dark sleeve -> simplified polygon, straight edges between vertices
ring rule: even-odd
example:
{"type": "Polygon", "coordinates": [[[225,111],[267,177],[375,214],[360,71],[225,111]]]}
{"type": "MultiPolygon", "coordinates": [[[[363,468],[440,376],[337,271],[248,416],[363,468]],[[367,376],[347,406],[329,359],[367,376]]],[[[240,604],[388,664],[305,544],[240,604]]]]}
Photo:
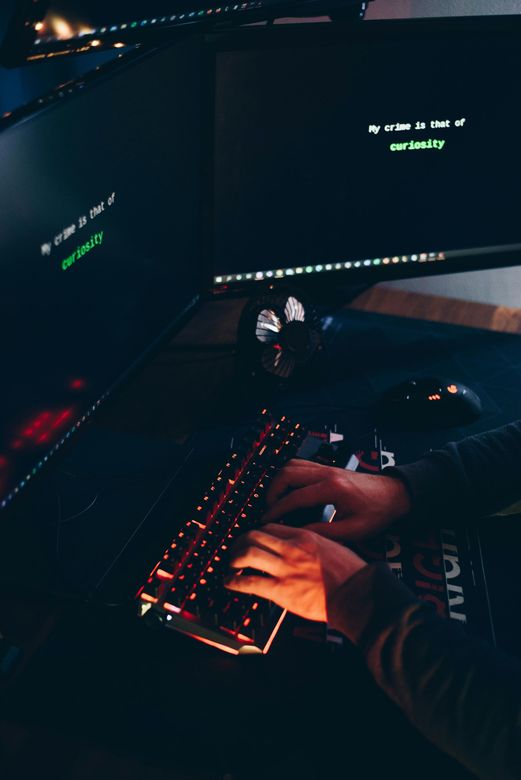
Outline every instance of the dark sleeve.
{"type": "Polygon", "coordinates": [[[416,599],[410,591],[398,582],[386,564],[371,564],[361,570],[339,589],[328,606],[328,620],[331,626],[343,632],[360,650],[376,682],[401,708],[416,727],[439,748],[451,755],[483,780],[519,780],[521,776],[521,664],[466,634],[462,628],[451,621],[437,616],[430,605],[416,599]]]}
{"type": "Polygon", "coordinates": [[[483,434],[469,437],[457,443],[452,442],[442,449],[430,452],[416,462],[386,470],[386,474],[401,478],[407,487],[410,494],[413,508],[412,515],[421,522],[451,518],[463,519],[484,517],[508,506],[521,498],[521,420],[483,434]]]}

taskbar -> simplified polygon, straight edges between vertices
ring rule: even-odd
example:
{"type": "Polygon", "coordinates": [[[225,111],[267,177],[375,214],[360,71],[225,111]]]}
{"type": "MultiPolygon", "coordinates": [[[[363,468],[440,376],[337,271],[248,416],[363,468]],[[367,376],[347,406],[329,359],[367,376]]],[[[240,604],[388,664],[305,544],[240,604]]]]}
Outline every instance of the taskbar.
{"type": "Polygon", "coordinates": [[[289,277],[313,275],[385,267],[454,261],[458,271],[465,271],[468,260],[468,270],[482,270],[488,267],[503,267],[520,264],[521,260],[521,243],[517,243],[437,251],[433,251],[345,261],[338,261],[280,268],[231,274],[219,274],[213,276],[213,285],[223,288],[230,284],[239,284],[248,282],[283,279],[289,277]]]}
{"type": "Polygon", "coordinates": [[[313,264],[234,274],[221,274],[213,277],[214,285],[255,281],[260,281],[312,274],[332,273],[346,270],[414,263],[423,263],[441,261],[445,260],[447,255],[443,252],[422,252],[409,255],[398,255],[349,261],[341,261],[313,264]]]}

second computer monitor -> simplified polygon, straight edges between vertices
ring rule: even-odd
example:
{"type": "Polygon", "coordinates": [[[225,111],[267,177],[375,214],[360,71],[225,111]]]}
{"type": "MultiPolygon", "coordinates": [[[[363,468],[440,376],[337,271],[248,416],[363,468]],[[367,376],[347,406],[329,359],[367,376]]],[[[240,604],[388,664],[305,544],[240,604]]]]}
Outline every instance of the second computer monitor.
{"type": "Polygon", "coordinates": [[[517,98],[521,58],[519,18],[367,22],[356,26],[302,25],[284,29],[244,31],[214,40],[212,195],[215,209],[210,227],[211,264],[206,283],[218,292],[267,279],[320,279],[333,284],[519,263],[521,244],[517,191],[521,172],[520,105],[517,98]]]}
{"type": "Polygon", "coordinates": [[[192,308],[199,292],[201,190],[200,186],[201,78],[200,40],[194,37],[172,47],[139,56],[126,64],[114,65],[70,96],[65,92],[51,104],[36,102],[34,114],[0,132],[2,227],[0,234],[1,325],[2,329],[0,399],[0,510],[5,509],[31,482],[62,444],[85,423],[109,392],[192,308]]]}

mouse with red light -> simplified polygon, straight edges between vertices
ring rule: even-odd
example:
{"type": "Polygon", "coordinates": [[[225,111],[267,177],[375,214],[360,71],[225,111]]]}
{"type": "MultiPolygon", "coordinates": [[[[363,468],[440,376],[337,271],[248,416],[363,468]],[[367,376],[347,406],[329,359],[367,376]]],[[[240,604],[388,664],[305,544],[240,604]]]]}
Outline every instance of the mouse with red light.
{"type": "Polygon", "coordinates": [[[481,401],[475,392],[459,382],[432,377],[418,377],[409,379],[389,389],[382,397],[377,406],[378,417],[382,422],[396,428],[412,430],[423,430],[464,426],[476,421],[480,417],[482,410],[481,401]]]}

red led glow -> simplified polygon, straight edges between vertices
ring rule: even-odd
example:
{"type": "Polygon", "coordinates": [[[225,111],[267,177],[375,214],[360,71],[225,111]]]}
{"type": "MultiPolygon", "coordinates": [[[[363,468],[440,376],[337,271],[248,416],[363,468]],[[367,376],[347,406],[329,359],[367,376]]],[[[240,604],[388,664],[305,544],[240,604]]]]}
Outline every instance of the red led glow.
{"type": "Polygon", "coordinates": [[[70,381],[69,386],[71,389],[76,390],[81,390],[85,389],[86,385],[86,383],[85,379],[81,378],[75,378],[70,381]]]}
{"type": "Polygon", "coordinates": [[[245,643],[249,643],[253,644],[253,640],[249,637],[243,634],[239,633],[237,633],[237,638],[241,641],[245,643]]]}
{"type": "Polygon", "coordinates": [[[160,578],[167,580],[172,580],[174,577],[174,575],[163,570],[159,568],[157,570],[157,576],[160,578]]]}
{"type": "Polygon", "coordinates": [[[142,592],[140,595],[140,599],[143,601],[154,604],[158,602],[157,598],[150,595],[142,592]]]}
{"type": "Polygon", "coordinates": [[[163,606],[165,610],[172,612],[178,613],[182,611],[181,610],[178,606],[170,604],[171,603],[165,602],[164,602],[163,606]]]}
{"type": "MultiPolygon", "coordinates": [[[[359,450],[355,454],[361,466],[368,470],[375,472],[380,472],[379,466],[368,462],[363,459],[366,452],[359,450]]],[[[371,455],[368,456],[371,458],[371,455]]]]}
{"type": "Polygon", "coordinates": [[[6,468],[8,464],[8,460],[6,456],[2,455],[0,455],[0,469],[5,468],[6,468]]]}
{"type": "Polygon", "coordinates": [[[233,648],[229,647],[216,641],[211,640],[204,637],[187,632],[188,636],[190,636],[195,639],[203,643],[231,654],[238,655],[240,650],[233,648]]]}
{"type": "Polygon", "coordinates": [[[73,407],[54,411],[45,411],[41,412],[34,418],[25,423],[21,428],[16,439],[11,442],[11,449],[20,449],[25,446],[29,445],[41,445],[52,440],[57,432],[68,424],[74,413],[73,407]]]}

